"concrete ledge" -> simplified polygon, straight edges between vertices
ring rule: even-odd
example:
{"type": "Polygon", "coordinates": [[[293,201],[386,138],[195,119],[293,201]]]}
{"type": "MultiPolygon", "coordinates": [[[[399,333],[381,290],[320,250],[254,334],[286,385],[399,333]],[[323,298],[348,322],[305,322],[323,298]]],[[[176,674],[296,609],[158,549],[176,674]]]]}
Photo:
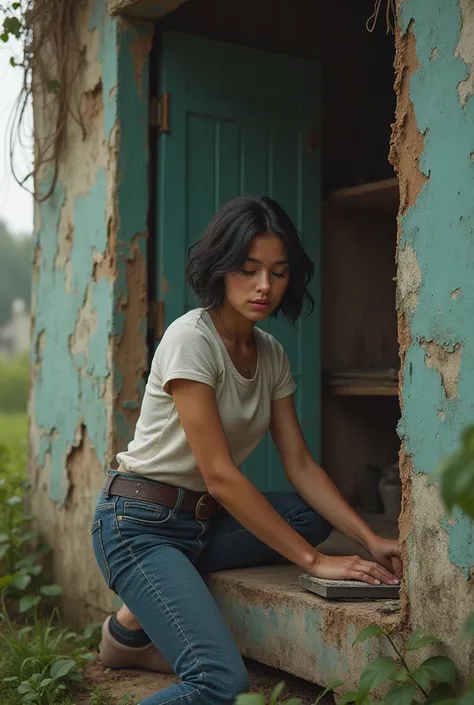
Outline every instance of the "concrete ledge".
{"type": "Polygon", "coordinates": [[[389,653],[384,643],[377,639],[352,648],[353,639],[360,630],[369,624],[378,623],[389,632],[401,625],[401,612],[393,601],[353,602],[339,602],[326,600],[301,589],[298,584],[299,567],[279,566],[221,572],[211,575],[208,580],[209,587],[234,635],[242,654],[270,666],[278,668],[322,686],[337,678],[344,681],[346,688],[352,689],[356,684],[364,667],[371,659],[389,653]]]}

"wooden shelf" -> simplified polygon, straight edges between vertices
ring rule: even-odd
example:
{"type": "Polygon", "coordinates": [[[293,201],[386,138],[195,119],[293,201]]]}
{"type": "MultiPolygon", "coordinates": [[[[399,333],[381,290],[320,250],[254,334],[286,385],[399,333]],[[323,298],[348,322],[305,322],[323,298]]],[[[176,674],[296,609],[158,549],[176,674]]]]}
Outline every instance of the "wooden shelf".
{"type": "Polygon", "coordinates": [[[359,384],[361,385],[331,386],[331,391],[334,395],[343,396],[398,396],[398,386],[395,384],[387,384],[375,386],[376,385],[367,385],[359,384]]]}
{"type": "Polygon", "coordinates": [[[387,213],[397,214],[399,206],[399,186],[397,177],[384,180],[341,189],[332,192],[329,196],[327,202],[329,206],[343,209],[362,210],[369,210],[387,213]]]}

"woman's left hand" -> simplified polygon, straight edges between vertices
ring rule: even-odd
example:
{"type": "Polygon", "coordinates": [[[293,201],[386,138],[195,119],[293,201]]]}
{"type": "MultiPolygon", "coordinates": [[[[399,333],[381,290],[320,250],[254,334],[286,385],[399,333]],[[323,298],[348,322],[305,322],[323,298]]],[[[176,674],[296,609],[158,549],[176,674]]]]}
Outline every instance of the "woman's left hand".
{"type": "Polygon", "coordinates": [[[398,541],[386,539],[375,534],[368,547],[369,551],[376,561],[378,563],[383,566],[398,578],[402,579],[402,566],[400,546],[398,541]]]}

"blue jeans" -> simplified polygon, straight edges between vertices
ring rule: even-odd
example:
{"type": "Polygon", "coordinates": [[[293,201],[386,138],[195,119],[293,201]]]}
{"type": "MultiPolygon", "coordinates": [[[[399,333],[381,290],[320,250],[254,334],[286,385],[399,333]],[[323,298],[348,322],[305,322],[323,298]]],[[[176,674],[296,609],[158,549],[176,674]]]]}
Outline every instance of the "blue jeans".
{"type": "MultiPolygon", "coordinates": [[[[173,668],[182,681],[144,699],[141,705],[231,705],[237,695],[248,690],[247,672],[234,640],[201,576],[207,572],[279,563],[282,557],[246,530],[224,508],[210,521],[198,521],[193,514],[180,511],[180,499],[173,509],[140,500],[131,500],[101,493],[97,503],[91,529],[93,546],[97,562],[108,585],[132,611],[150,638],[173,668]]],[[[281,516],[314,546],[320,543],[330,534],[331,526],[315,512],[293,491],[267,492],[266,497],[281,516]]]]}

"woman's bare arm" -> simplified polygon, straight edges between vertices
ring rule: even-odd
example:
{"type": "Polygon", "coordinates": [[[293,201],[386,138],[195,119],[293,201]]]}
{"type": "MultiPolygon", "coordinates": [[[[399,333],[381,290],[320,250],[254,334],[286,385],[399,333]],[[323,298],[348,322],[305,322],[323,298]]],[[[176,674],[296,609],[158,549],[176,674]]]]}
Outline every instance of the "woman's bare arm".
{"type": "Polygon", "coordinates": [[[367,524],[343,497],[327,474],[313,459],[306,446],[296,414],[292,395],[272,403],[271,433],[283,463],[287,477],[291,483],[308,504],[344,534],[364,547],[388,568],[394,571],[397,576],[401,577],[400,549],[397,542],[383,539],[375,534],[367,524]]]}
{"type": "Polygon", "coordinates": [[[342,559],[323,556],[283,520],[262,494],[234,465],[219,414],[214,389],[202,383],[185,380],[175,380],[170,383],[170,389],[183,429],[211,495],[219,501],[232,516],[254,535],[286,558],[311,574],[322,577],[356,579],[372,583],[387,579],[387,571],[373,563],[354,557],[342,559]]]}
{"type": "Polygon", "coordinates": [[[366,548],[374,534],[368,526],[342,496],[327,474],[314,460],[310,454],[304,440],[294,407],[293,397],[289,396],[273,402],[271,428],[272,437],[282,460],[286,474],[291,483],[306,501],[335,527],[366,548]]]}

